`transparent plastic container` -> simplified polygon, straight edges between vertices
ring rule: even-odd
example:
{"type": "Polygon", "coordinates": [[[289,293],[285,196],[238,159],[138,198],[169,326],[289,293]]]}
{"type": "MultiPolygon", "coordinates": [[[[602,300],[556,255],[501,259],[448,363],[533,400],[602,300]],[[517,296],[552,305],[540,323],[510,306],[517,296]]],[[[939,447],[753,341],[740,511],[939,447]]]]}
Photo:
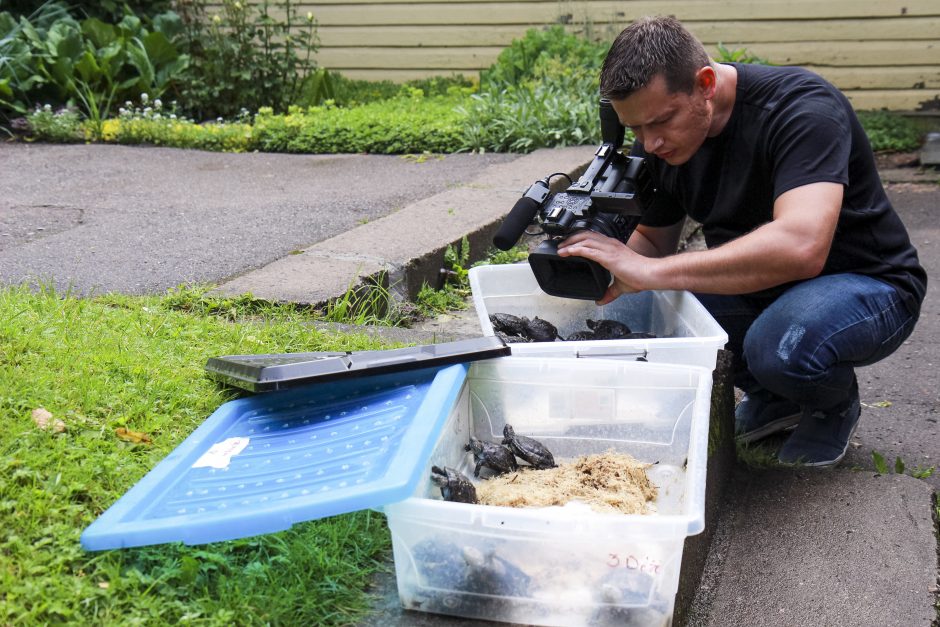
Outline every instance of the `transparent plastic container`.
{"type": "Polygon", "coordinates": [[[453,467],[472,478],[474,458],[463,449],[470,436],[499,443],[505,423],[511,423],[517,433],[537,438],[553,452],[557,463],[608,451],[626,452],[651,465],[647,473],[658,488],[657,513],[645,515],[597,513],[583,504],[528,509],[445,502],[431,481],[421,483],[412,498],[384,506],[392,536],[398,590],[404,608],[479,619],[540,625],[670,625],[685,538],[703,530],[708,428],[712,379],[708,368],[614,360],[535,359],[508,357],[472,364],[465,384],[427,462],[426,474],[432,465],[453,467]]]}
{"type": "Polygon", "coordinates": [[[504,313],[531,318],[537,316],[553,324],[563,338],[587,328],[586,319],[612,319],[624,323],[633,331],[651,333],[655,338],[637,339],[512,343],[511,348],[513,356],[614,358],[701,366],[714,370],[718,352],[727,342],[727,334],[696,298],[691,293],[683,291],[650,291],[624,295],[604,306],[597,306],[593,301],[553,297],[541,290],[528,264],[481,266],[472,268],[469,273],[473,300],[484,336],[495,335],[489,314],[504,313]]]}

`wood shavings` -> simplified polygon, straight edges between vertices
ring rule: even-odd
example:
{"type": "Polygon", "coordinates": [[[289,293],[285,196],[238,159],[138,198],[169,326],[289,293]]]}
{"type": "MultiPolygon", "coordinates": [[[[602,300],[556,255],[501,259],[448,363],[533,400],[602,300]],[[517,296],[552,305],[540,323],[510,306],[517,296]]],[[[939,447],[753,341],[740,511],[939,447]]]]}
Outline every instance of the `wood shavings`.
{"type": "Polygon", "coordinates": [[[639,462],[630,455],[609,451],[603,454],[583,456],[572,462],[565,462],[552,469],[536,470],[527,467],[487,480],[476,486],[480,504],[516,507],[537,507],[560,506],[572,501],[580,501],[600,512],[618,512],[628,514],[645,514],[656,511],[652,504],[657,496],[657,490],[647,476],[646,470],[650,465],[639,462]]]}

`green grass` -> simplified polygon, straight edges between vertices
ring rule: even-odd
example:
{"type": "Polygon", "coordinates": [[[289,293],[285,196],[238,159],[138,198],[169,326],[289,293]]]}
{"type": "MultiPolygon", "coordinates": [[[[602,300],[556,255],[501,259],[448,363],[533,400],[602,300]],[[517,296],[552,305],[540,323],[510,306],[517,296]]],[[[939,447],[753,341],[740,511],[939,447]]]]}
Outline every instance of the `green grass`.
{"type": "Polygon", "coordinates": [[[78,545],[81,531],[160,461],[221,404],[237,395],[209,381],[202,370],[207,358],[226,354],[390,348],[365,334],[332,334],[304,325],[311,315],[299,309],[277,307],[249,298],[212,300],[199,290],[178,290],[164,297],[102,297],[89,300],[11,287],[0,291],[0,503],[0,625],[29,625],[54,623],[119,625],[187,623],[205,625],[258,624],[336,625],[353,623],[370,605],[363,591],[388,554],[389,536],[381,514],[363,512],[302,524],[279,534],[192,547],[179,544],[97,553],[87,553],[78,545]],[[31,410],[42,407],[66,425],[62,433],[42,430],[32,421],[31,410]],[[133,444],[117,438],[116,428],[148,434],[153,444],[133,444]]]}

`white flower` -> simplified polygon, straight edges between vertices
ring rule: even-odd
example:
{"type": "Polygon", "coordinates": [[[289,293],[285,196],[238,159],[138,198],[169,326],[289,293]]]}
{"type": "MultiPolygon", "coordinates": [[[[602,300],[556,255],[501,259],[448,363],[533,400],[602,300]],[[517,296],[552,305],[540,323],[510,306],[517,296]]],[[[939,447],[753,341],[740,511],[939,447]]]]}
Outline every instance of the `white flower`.
{"type": "Polygon", "coordinates": [[[143,104],[147,104],[149,100],[149,97],[147,93],[142,93],[140,97],[141,101],[143,104]]]}
{"type": "Polygon", "coordinates": [[[162,101],[158,98],[156,99],[155,99],[153,104],[155,109],[159,109],[162,108],[162,101]]]}
{"type": "Polygon", "coordinates": [[[43,107],[43,111],[47,112],[51,112],[52,108],[50,104],[45,104],[43,107]]]}

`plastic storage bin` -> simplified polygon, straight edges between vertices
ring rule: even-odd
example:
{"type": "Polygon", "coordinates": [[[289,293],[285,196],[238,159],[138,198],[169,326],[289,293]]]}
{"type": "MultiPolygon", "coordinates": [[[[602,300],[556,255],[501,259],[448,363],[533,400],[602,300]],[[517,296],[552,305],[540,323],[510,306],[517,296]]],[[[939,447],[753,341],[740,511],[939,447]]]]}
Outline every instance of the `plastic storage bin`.
{"type": "Polygon", "coordinates": [[[437,487],[422,481],[411,498],[384,506],[392,536],[398,591],[405,608],[472,618],[541,625],[670,625],[685,537],[703,530],[708,428],[712,379],[707,368],[613,360],[532,359],[509,357],[471,364],[467,380],[427,462],[425,476],[433,465],[455,467],[469,477],[473,470],[472,456],[462,448],[470,436],[499,442],[504,424],[511,423],[517,432],[537,438],[552,450],[558,462],[614,449],[654,465],[647,472],[660,491],[655,515],[599,514],[582,505],[526,509],[444,502],[437,487]]]}
{"type": "Polygon", "coordinates": [[[562,337],[587,328],[586,319],[613,319],[627,324],[633,331],[653,333],[656,338],[644,339],[539,342],[511,344],[511,349],[514,356],[563,357],[590,357],[632,359],[640,358],[655,362],[703,366],[711,369],[715,368],[718,350],[727,343],[727,334],[691,293],[679,291],[650,291],[625,295],[602,307],[591,301],[553,297],[541,290],[528,264],[479,266],[471,269],[469,275],[473,300],[484,336],[493,336],[494,331],[488,315],[495,313],[505,313],[532,318],[537,316],[554,324],[562,337]]]}

